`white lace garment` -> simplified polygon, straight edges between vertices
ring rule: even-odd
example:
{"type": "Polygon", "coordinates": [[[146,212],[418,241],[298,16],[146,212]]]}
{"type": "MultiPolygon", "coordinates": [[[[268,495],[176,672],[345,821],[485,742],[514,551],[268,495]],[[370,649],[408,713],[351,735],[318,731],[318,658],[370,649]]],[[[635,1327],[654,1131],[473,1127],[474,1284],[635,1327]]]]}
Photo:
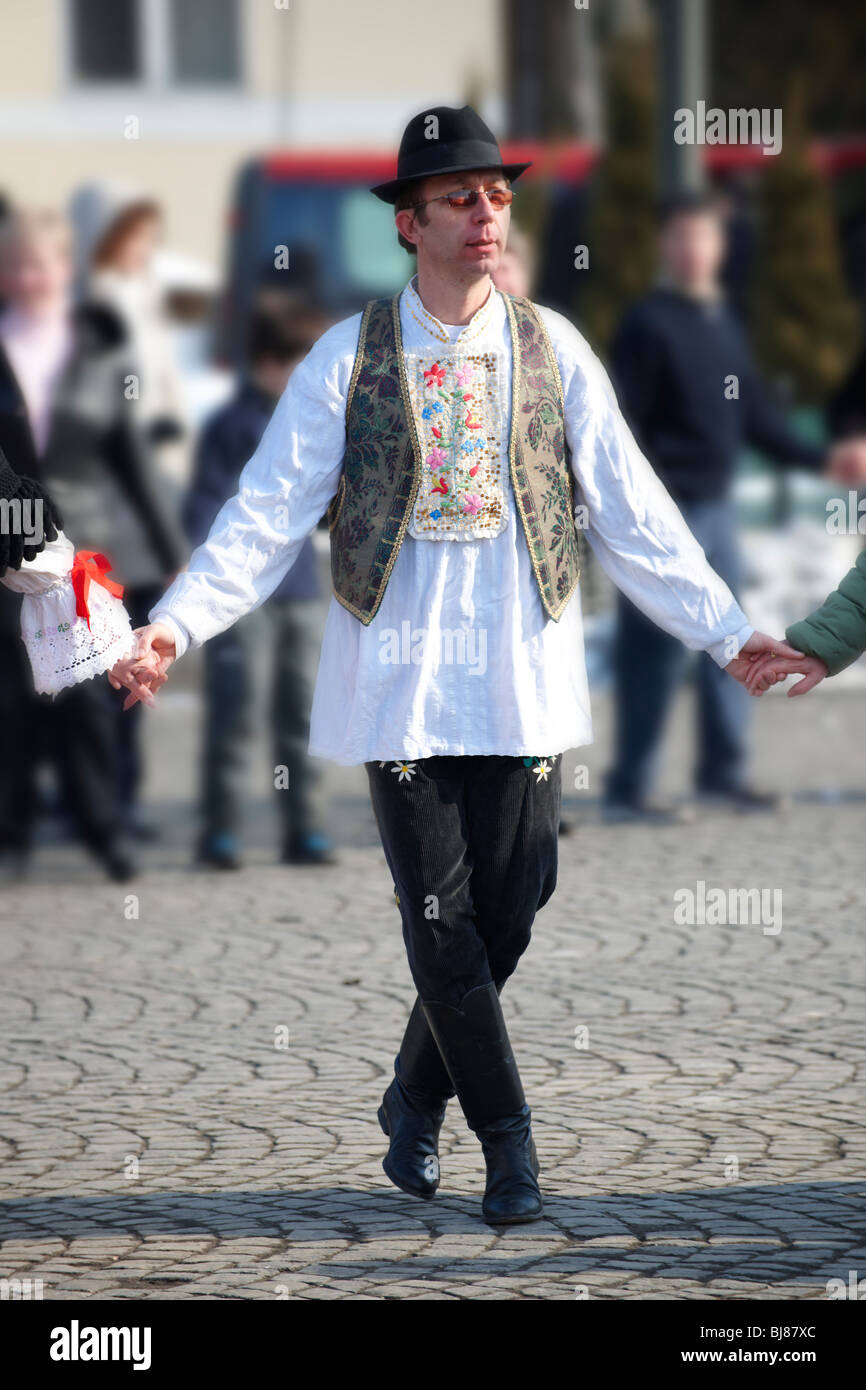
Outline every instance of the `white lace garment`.
{"type": "Polygon", "coordinates": [[[122,601],[96,582],[90,584],[87,599],[91,623],[76,614],[76,596],[71,579],[75,548],[62,531],[56,540],[47,544],[33,560],[23,562],[18,571],[9,571],[0,581],[9,589],[22,594],[21,629],[33,672],[35,687],[39,693],[55,694],[65,688],[106,672],[121,658],[132,654],[135,644],[128,616],[122,601]]]}

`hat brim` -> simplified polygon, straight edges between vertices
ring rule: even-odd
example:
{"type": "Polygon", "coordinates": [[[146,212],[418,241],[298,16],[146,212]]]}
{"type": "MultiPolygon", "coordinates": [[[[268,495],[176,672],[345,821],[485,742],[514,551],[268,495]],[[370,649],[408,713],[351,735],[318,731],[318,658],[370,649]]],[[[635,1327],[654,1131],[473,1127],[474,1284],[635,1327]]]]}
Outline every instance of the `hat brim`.
{"type": "Polygon", "coordinates": [[[400,194],[404,189],[425,179],[439,175],[457,173],[484,167],[501,167],[506,178],[512,182],[531,166],[532,160],[524,163],[480,165],[477,160],[466,164],[450,165],[437,169],[432,169],[411,178],[394,179],[373,187],[369,190],[384,202],[394,204],[400,194]]]}

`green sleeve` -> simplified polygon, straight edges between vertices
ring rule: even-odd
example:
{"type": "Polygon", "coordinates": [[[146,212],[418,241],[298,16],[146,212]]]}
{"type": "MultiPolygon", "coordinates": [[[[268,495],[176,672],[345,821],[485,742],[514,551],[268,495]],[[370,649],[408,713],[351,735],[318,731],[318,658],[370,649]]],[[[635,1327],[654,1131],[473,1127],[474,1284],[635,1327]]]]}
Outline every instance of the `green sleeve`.
{"type": "Polygon", "coordinates": [[[790,626],[786,631],[787,640],[797,649],[825,661],[830,675],[835,675],[856,660],[866,649],[866,549],[858,557],[856,564],[844,578],[837,589],[829,595],[824,604],[805,619],[790,626]]]}

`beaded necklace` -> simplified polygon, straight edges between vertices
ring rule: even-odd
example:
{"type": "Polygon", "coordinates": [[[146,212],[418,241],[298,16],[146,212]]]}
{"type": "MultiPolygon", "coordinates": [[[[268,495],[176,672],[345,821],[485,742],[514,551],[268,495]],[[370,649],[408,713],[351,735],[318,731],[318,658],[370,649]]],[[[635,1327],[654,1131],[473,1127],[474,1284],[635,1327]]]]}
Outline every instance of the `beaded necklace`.
{"type": "MultiPolygon", "coordinates": [[[[440,322],[425,309],[418,295],[415,282],[417,277],[413,277],[408,286],[410,293],[406,298],[410,312],[415,321],[439,340],[451,346],[452,341],[440,322]],[[415,311],[416,303],[423,318],[415,311]]],[[[484,305],[478,310],[457,341],[461,344],[478,336],[484,331],[488,324],[496,289],[492,288],[484,305]]]]}

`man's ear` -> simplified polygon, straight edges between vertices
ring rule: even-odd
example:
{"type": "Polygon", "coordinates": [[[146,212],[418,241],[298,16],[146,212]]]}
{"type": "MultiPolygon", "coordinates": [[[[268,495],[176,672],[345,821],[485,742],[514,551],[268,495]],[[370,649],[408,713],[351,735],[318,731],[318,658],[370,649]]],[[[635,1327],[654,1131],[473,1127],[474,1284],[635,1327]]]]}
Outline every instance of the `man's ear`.
{"type": "Polygon", "coordinates": [[[410,209],[402,209],[395,214],[395,226],[400,234],[413,245],[417,245],[419,239],[414,211],[410,209]]]}

